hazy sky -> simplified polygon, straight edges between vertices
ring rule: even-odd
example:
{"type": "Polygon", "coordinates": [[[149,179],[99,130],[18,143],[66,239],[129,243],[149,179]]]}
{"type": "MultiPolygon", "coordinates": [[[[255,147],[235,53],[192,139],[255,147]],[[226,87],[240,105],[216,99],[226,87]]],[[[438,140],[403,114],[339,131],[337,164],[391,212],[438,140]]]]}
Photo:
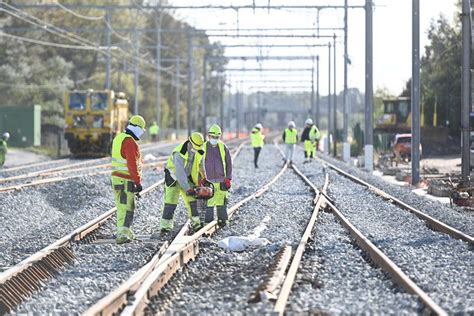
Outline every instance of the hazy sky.
{"type": "MultiPolygon", "coordinates": [[[[375,5],[374,18],[374,89],[385,86],[394,93],[400,93],[411,74],[411,10],[412,0],[374,0],[375,5]]],[[[238,12],[231,10],[178,10],[177,16],[200,28],[206,29],[225,28],[233,29],[258,28],[316,28],[317,14],[315,10],[298,10],[292,11],[268,10],[242,10],[238,12]]],[[[349,37],[348,53],[352,63],[349,67],[349,86],[364,90],[365,28],[365,14],[363,9],[349,9],[349,37]]],[[[328,89],[328,47],[311,48],[302,48],[230,48],[225,51],[227,56],[253,56],[257,55],[270,56],[303,56],[320,55],[320,94],[325,95],[328,89]]],[[[256,73],[246,75],[234,73],[232,75],[233,81],[243,81],[242,85],[247,89],[252,86],[296,86],[295,90],[309,90],[310,73],[283,73],[267,72],[263,75],[256,73]],[[265,77],[267,82],[263,83],[265,77]]],[[[451,22],[455,12],[455,0],[420,0],[421,38],[421,53],[427,42],[427,30],[432,19],[436,19],[443,12],[451,22]]],[[[211,40],[218,40],[225,44],[288,44],[292,43],[299,44],[310,43],[327,45],[329,38],[266,39],[238,38],[211,38],[211,40]]],[[[235,60],[230,62],[229,67],[235,68],[240,67],[254,68],[260,65],[264,68],[302,68],[311,67],[311,61],[298,60],[294,61],[264,61],[260,63],[253,61],[244,62],[235,60]]],[[[320,28],[338,28],[343,26],[343,10],[326,9],[319,12],[319,24],[320,28]]],[[[343,83],[343,60],[342,31],[321,30],[319,35],[332,35],[335,31],[337,35],[337,90],[341,91],[343,83]]],[[[181,5],[228,4],[252,4],[253,0],[172,0],[172,4],[181,5]]],[[[299,0],[285,1],[270,0],[271,4],[286,5],[290,4],[299,5],[307,4],[320,5],[344,5],[344,0],[299,0]]],[[[365,0],[349,0],[349,5],[364,5],[365,0]]],[[[269,0],[254,0],[259,5],[267,5],[269,0]]]]}

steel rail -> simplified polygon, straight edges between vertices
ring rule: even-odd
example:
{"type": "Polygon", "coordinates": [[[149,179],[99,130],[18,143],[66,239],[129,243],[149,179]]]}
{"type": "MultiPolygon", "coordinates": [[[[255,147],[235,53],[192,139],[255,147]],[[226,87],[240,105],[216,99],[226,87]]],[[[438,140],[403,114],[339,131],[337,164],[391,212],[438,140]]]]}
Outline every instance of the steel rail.
{"type": "MultiPolygon", "coordinates": [[[[101,227],[107,221],[113,217],[116,210],[116,206],[96,218],[92,220],[27,258],[0,274],[0,315],[12,310],[34,291],[39,289],[43,281],[50,278],[66,264],[74,262],[74,254],[71,248],[73,243],[82,240],[101,227]]],[[[140,195],[146,195],[165,182],[161,180],[142,191],[140,195]]]]}
{"type": "MultiPolygon", "coordinates": [[[[10,177],[0,178],[0,183],[11,181],[18,180],[31,177],[40,176],[44,174],[52,173],[56,171],[66,170],[71,168],[93,163],[104,161],[110,161],[110,157],[105,157],[101,158],[96,158],[64,165],[51,168],[44,170],[37,171],[10,177]]],[[[141,146],[142,153],[150,150],[168,146],[177,142],[173,141],[166,141],[159,144],[145,144],[141,146]]],[[[26,165],[15,167],[16,169],[29,168],[35,166],[39,166],[47,164],[53,164],[64,160],[62,159],[58,160],[54,160],[45,162],[41,162],[36,164],[30,165],[26,165]]],[[[2,171],[10,171],[14,168],[10,168],[9,169],[5,169],[2,171]]],[[[95,167],[94,165],[90,167],[95,167]]]]}
{"type": "MultiPolygon", "coordinates": [[[[5,187],[0,187],[0,193],[3,193],[22,189],[28,187],[59,182],[70,180],[87,176],[92,176],[106,174],[108,174],[112,171],[108,170],[102,171],[97,171],[70,176],[60,176],[43,179],[35,181],[18,184],[13,185],[5,187]]],[[[160,161],[146,164],[142,167],[145,169],[156,167],[166,163],[165,159],[160,161]]],[[[107,165],[93,166],[85,168],[83,169],[99,168],[110,167],[110,164],[107,165]]]]}
{"type": "MultiPolygon", "coordinates": [[[[321,194],[324,199],[327,206],[338,219],[345,228],[348,229],[350,233],[360,248],[366,252],[374,263],[390,276],[395,283],[402,287],[408,292],[417,296],[425,306],[438,315],[447,315],[447,312],[445,311],[437,304],[420,288],[387,256],[365,236],[351,223],[333,203],[321,194]]],[[[315,186],[302,172],[298,170],[296,166],[292,166],[294,170],[313,190],[317,190],[315,186]]],[[[287,300],[287,296],[283,302],[283,298],[280,305],[274,309],[281,315],[283,314],[287,300]]],[[[325,187],[327,184],[328,174],[326,173],[325,187]]],[[[295,274],[292,278],[292,284],[296,275],[296,270],[295,274]]]]}
{"type": "Polygon", "coordinates": [[[6,168],[1,169],[0,171],[5,172],[9,172],[23,169],[28,168],[30,168],[44,165],[58,163],[67,161],[70,158],[64,158],[62,159],[53,160],[38,162],[30,163],[12,167],[6,168]]]}
{"type": "MultiPolygon", "coordinates": [[[[187,234],[189,225],[189,220],[188,220],[171,244],[164,245],[156,255],[145,265],[117,288],[101,299],[86,311],[83,315],[108,315],[120,312],[129,302],[128,298],[135,294],[140,286],[144,283],[146,278],[154,271],[158,271],[159,274],[167,270],[169,264],[173,263],[176,268],[185,261],[180,250],[185,249],[188,253],[195,252],[196,255],[198,250],[197,243],[193,242],[189,245],[184,245],[182,249],[180,248],[187,234]],[[181,260],[176,261],[177,257],[181,260]]],[[[232,156],[233,160],[237,157],[243,147],[248,142],[244,141],[236,148],[232,156]]],[[[177,269],[168,270],[168,274],[174,273],[177,269]]],[[[186,257],[189,260],[195,256],[191,255],[186,257]]],[[[238,141],[238,139],[230,141],[233,142],[238,141]]],[[[164,286],[166,282],[159,287],[164,286]]],[[[165,282],[163,278],[161,282],[165,282]]]]}
{"type": "Polygon", "coordinates": [[[350,174],[330,163],[325,160],[318,158],[320,161],[324,161],[325,164],[340,174],[348,178],[353,181],[366,187],[372,192],[377,195],[389,201],[393,204],[397,206],[410,212],[419,218],[425,221],[425,222],[430,229],[446,234],[456,239],[462,240],[472,245],[474,244],[474,237],[462,232],[459,230],[449,225],[444,223],[437,219],[419,210],[418,210],[404,202],[369,183],[350,174]]]}
{"type": "MultiPolygon", "coordinates": [[[[66,264],[74,261],[75,257],[71,247],[73,242],[77,242],[89,237],[92,233],[99,229],[104,223],[113,217],[117,208],[115,207],[106,212],[46,247],[25,259],[19,263],[0,274],[0,314],[4,314],[10,311],[35,291],[40,289],[42,282],[50,278],[66,264]]],[[[165,180],[161,180],[142,191],[140,195],[144,195],[160,186],[165,180]]],[[[238,155],[246,141],[244,141],[236,149],[234,155],[238,155]]],[[[162,251],[166,250],[165,247],[162,251]]]]}
{"type": "Polygon", "coordinates": [[[274,311],[280,315],[283,315],[284,313],[289,296],[303,255],[309,238],[318,216],[319,210],[323,208],[326,200],[322,192],[326,192],[329,181],[327,173],[326,172],[325,182],[322,191],[319,191],[293,164],[292,168],[311,188],[315,193],[315,197],[313,201],[315,205],[313,209],[313,212],[297,248],[292,260],[286,277],[284,281],[274,307],[274,311]]]}
{"type": "MultiPolygon", "coordinates": [[[[218,229],[217,220],[215,220],[198,231],[191,236],[182,235],[174,240],[161,257],[155,259],[154,263],[149,265],[146,272],[142,269],[131,278],[114,291],[99,301],[93,306],[85,312],[85,315],[104,315],[115,314],[121,312],[122,315],[134,315],[143,313],[150,299],[160,291],[166,284],[175,272],[197,256],[199,252],[198,242],[203,235],[210,236],[218,229]]],[[[279,173],[270,181],[254,193],[238,202],[228,209],[228,214],[230,220],[237,210],[250,200],[260,197],[286,170],[286,164],[279,173]]],[[[240,144],[233,156],[236,157],[243,147],[246,142],[240,144]]]]}
{"type": "MultiPolygon", "coordinates": [[[[109,160],[109,162],[102,164],[95,165],[86,167],[76,168],[66,168],[58,170],[46,172],[42,172],[38,174],[30,175],[32,174],[27,174],[18,176],[8,177],[1,179],[0,183],[10,182],[12,181],[19,180],[36,177],[41,177],[53,176],[66,173],[76,172],[94,169],[111,168],[111,164],[109,160]]],[[[152,164],[160,162],[164,160],[168,159],[168,157],[163,157],[163,156],[156,159],[159,161],[154,162],[146,163],[147,164],[152,164]]],[[[109,159],[111,157],[106,157],[109,159]]],[[[1,191],[1,186],[0,189],[1,191]]]]}

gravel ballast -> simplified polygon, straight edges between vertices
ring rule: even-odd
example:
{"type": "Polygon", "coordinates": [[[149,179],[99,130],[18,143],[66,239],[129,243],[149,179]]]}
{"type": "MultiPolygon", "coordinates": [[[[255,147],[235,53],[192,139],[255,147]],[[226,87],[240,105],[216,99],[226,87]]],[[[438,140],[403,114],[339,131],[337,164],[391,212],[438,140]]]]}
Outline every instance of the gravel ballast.
{"type": "MultiPolygon", "coordinates": [[[[170,238],[170,234],[158,238],[156,242],[138,242],[117,246],[113,241],[109,244],[83,244],[75,246],[75,253],[78,258],[74,264],[68,267],[55,278],[47,283],[46,287],[40,292],[34,294],[32,298],[19,306],[17,313],[28,313],[39,310],[50,311],[57,313],[83,312],[97,301],[124,281],[143,265],[164,240],[170,238]]],[[[148,235],[158,232],[159,221],[163,200],[162,186],[155,191],[145,196],[139,201],[134,223],[132,227],[137,235],[148,235]]],[[[179,230],[181,226],[186,220],[184,207],[181,202],[175,214],[175,231],[179,230]]],[[[147,172],[144,177],[146,186],[162,177],[162,171],[159,177],[156,172],[147,172]]],[[[116,224],[110,220],[107,225],[99,233],[103,235],[112,235],[116,224]]],[[[251,161],[252,150],[246,147],[240,154],[245,161],[251,161]]],[[[235,180],[237,179],[240,166],[240,155],[237,160],[235,180]]],[[[263,182],[267,177],[263,171],[260,178],[263,182]]],[[[111,199],[112,195],[111,190],[105,197],[111,199]]]]}
{"type": "MultiPolygon", "coordinates": [[[[312,193],[292,170],[287,170],[267,192],[260,198],[249,202],[238,211],[230,224],[211,237],[206,239],[200,243],[200,253],[199,257],[175,276],[153,303],[149,312],[163,311],[169,313],[176,311],[187,314],[207,314],[238,313],[251,314],[272,312],[272,305],[264,302],[258,303],[251,303],[247,302],[264,278],[267,270],[273,262],[275,254],[283,245],[291,245],[295,250],[312,212],[312,193]],[[267,238],[271,244],[236,252],[222,249],[218,245],[219,240],[232,236],[247,236],[252,235],[262,238],[267,238]]],[[[276,174],[281,164],[281,158],[275,148],[271,148],[271,156],[266,155],[261,158],[273,162],[274,167],[265,171],[271,171],[276,174]]],[[[250,162],[246,169],[253,168],[250,162]]]]}
{"type": "MultiPolygon", "coordinates": [[[[298,176],[290,169],[262,197],[250,201],[239,210],[228,225],[211,237],[201,239],[198,258],[175,275],[151,305],[149,312],[204,314],[238,313],[253,314],[270,313],[273,308],[273,302],[247,303],[249,298],[263,279],[277,252],[284,245],[291,245],[294,252],[313,209],[312,204],[313,194],[298,176]],[[248,236],[252,234],[268,239],[270,244],[237,252],[225,251],[216,244],[228,236],[248,236]]],[[[471,287],[470,269],[473,261],[472,251],[465,243],[428,229],[423,221],[376,196],[362,187],[328,169],[330,177],[329,194],[348,219],[398,265],[419,286],[449,313],[468,314],[474,312],[468,297],[471,287]]],[[[393,283],[389,277],[378,269],[353,242],[348,232],[331,213],[321,212],[297,276],[296,284],[290,297],[288,308],[291,313],[368,314],[420,314],[424,308],[417,299],[393,283]]],[[[0,215],[11,222],[1,241],[0,253],[6,253],[0,264],[8,267],[107,210],[113,206],[109,175],[75,179],[71,181],[5,194],[10,209],[0,215]],[[25,205],[41,205],[41,211],[35,214],[25,210],[25,205]],[[71,198],[76,191],[85,192],[84,197],[71,198]]],[[[77,260],[62,271],[29,299],[18,307],[16,313],[80,314],[128,278],[145,263],[170,235],[157,235],[156,241],[134,242],[119,246],[113,242],[102,244],[76,244],[74,250],[77,260]]],[[[282,167],[282,158],[273,145],[266,145],[260,156],[259,169],[253,168],[253,149],[246,145],[235,162],[229,206],[249,195],[271,179],[282,167]]],[[[133,229],[137,235],[149,235],[157,232],[163,200],[163,189],[159,187],[138,202],[133,229]]],[[[352,167],[350,172],[364,174],[364,179],[400,197],[416,208],[442,208],[441,204],[427,200],[401,188],[397,188],[352,167]]],[[[323,185],[324,175],[321,163],[302,164],[302,150],[295,151],[295,162],[302,172],[319,187],[323,185]]],[[[147,170],[144,176],[146,187],[162,178],[163,171],[147,170]]],[[[469,216],[452,210],[448,213],[439,212],[454,224],[469,216]]],[[[181,202],[175,214],[177,232],[186,219],[184,207],[181,202]]],[[[110,221],[100,230],[99,235],[112,236],[115,229],[115,219],[110,221]]],[[[464,231],[472,229],[472,221],[458,225],[464,231]]],[[[431,215],[442,220],[435,209],[431,215]]],[[[337,162],[347,170],[346,164],[337,162]]]]}

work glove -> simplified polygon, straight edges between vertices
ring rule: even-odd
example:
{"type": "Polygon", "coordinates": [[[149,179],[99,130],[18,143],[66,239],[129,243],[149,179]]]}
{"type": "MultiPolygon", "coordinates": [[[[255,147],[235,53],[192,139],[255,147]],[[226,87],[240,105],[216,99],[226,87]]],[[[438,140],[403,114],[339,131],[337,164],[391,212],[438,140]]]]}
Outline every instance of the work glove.
{"type": "Polygon", "coordinates": [[[142,186],[139,182],[138,184],[136,183],[135,183],[134,192],[139,193],[143,190],[142,186]]]}
{"type": "Polygon", "coordinates": [[[186,193],[187,196],[195,196],[196,194],[196,193],[193,188],[191,188],[187,190],[186,193]]]}
{"type": "Polygon", "coordinates": [[[228,191],[231,187],[231,179],[227,178],[225,178],[224,181],[225,185],[228,191]]]}

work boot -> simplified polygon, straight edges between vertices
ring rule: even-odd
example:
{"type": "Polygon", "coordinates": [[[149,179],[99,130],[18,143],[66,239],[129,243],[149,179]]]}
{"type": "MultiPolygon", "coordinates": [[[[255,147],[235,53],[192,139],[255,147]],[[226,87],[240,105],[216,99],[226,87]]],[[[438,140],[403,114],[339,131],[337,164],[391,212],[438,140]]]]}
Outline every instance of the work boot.
{"type": "Polygon", "coordinates": [[[118,245],[131,242],[132,240],[126,236],[120,236],[116,238],[116,244],[118,244],[118,245]]]}

